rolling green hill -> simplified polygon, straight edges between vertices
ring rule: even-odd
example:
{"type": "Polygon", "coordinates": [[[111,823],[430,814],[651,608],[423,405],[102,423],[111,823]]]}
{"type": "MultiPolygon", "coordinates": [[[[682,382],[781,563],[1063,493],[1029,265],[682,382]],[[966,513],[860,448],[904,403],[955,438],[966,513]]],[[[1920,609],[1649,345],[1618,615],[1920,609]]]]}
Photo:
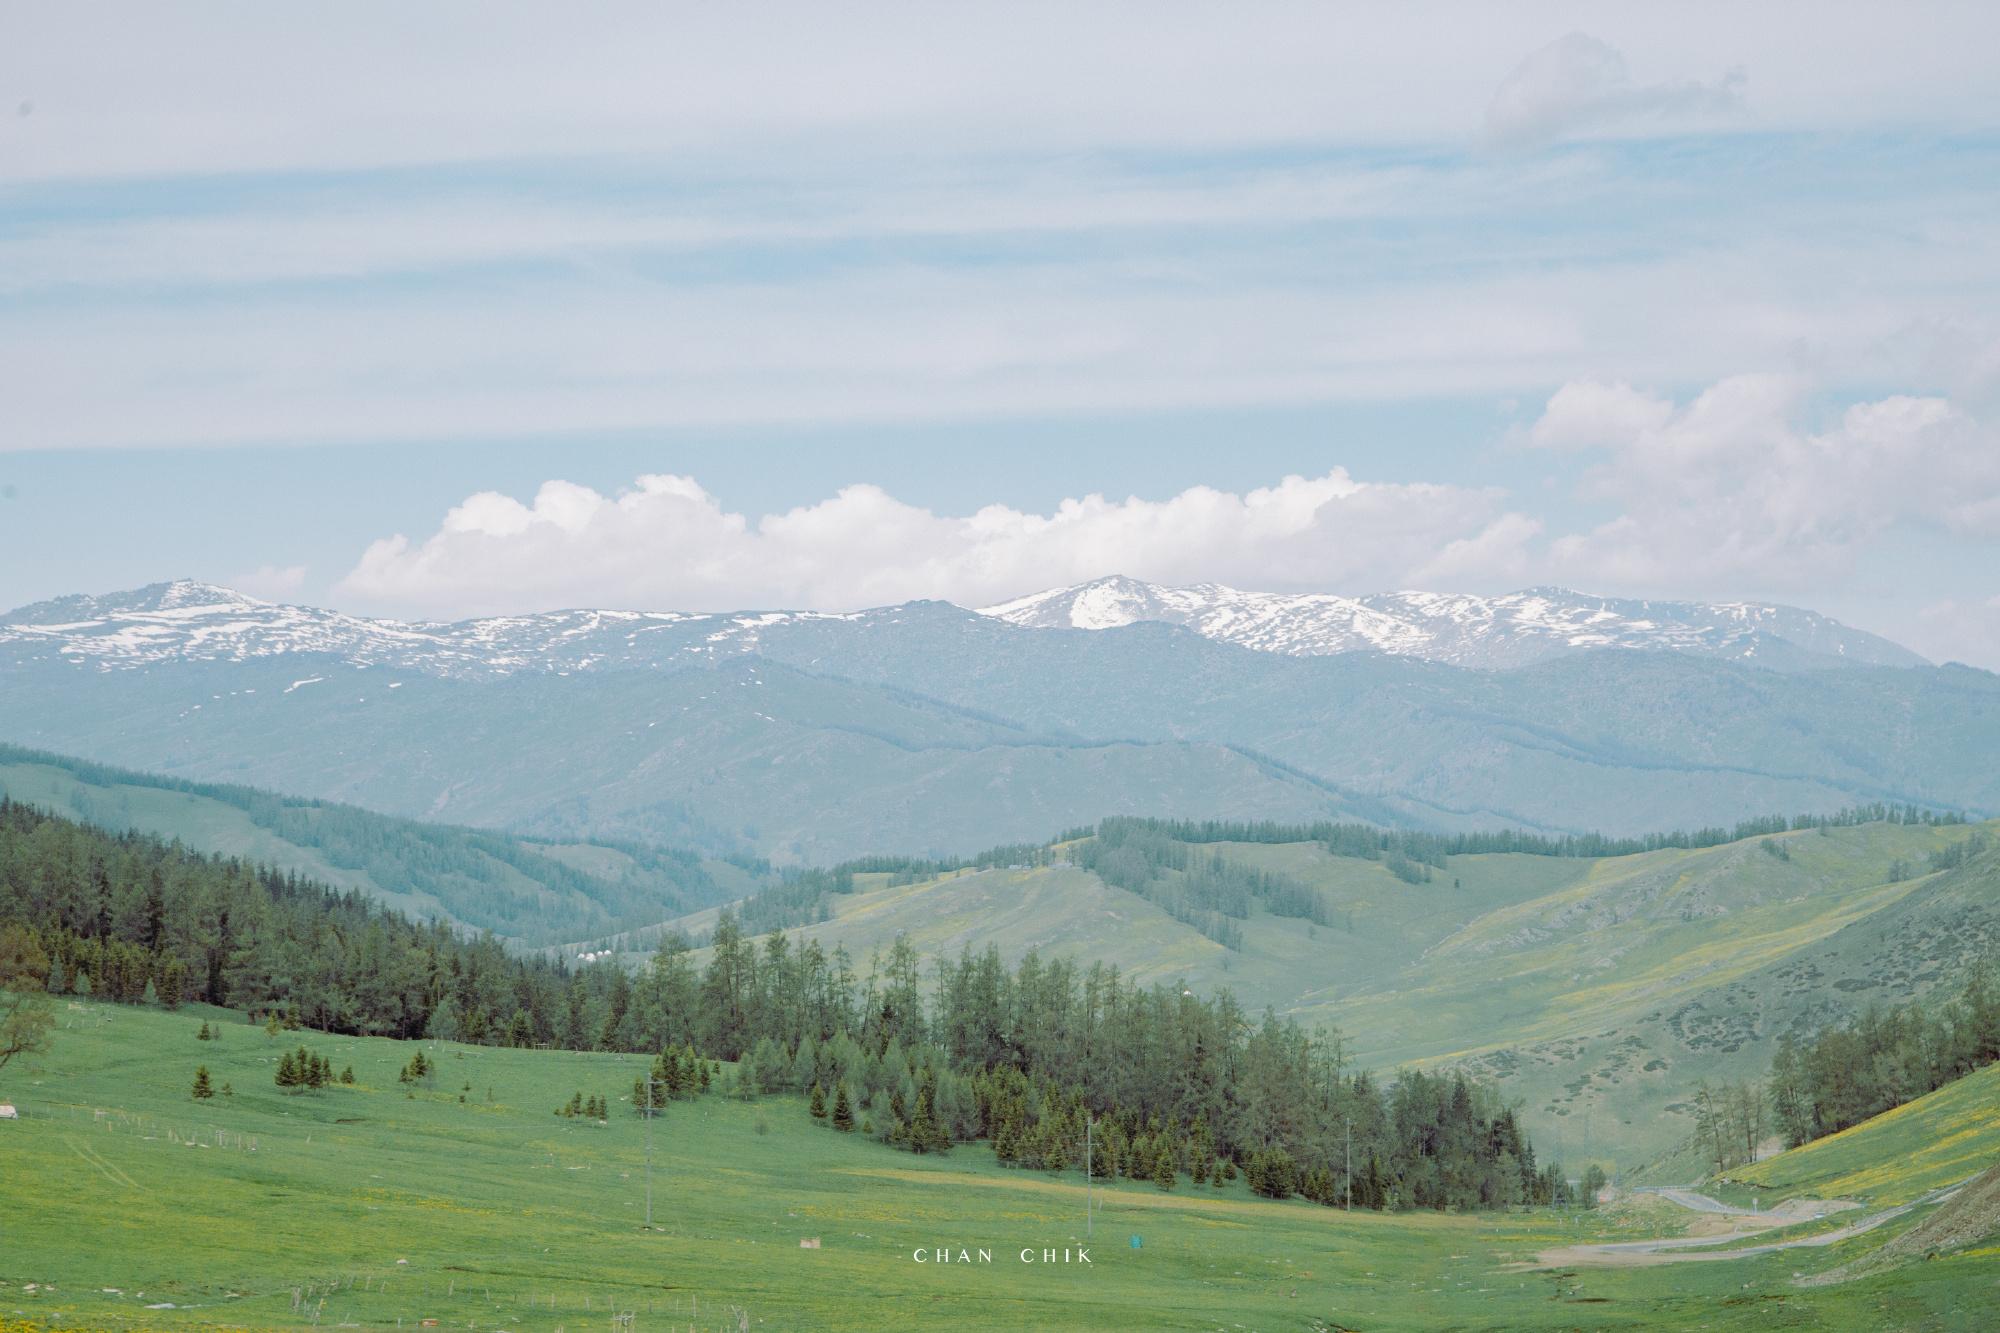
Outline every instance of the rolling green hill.
{"type": "MultiPolygon", "coordinates": [[[[900,885],[886,875],[856,877],[856,893],[831,897],[831,919],[794,932],[846,948],[860,966],[901,933],[927,955],[995,945],[1011,959],[1030,950],[1111,964],[1143,981],[1183,981],[1202,992],[1228,987],[1245,1004],[1339,1027],[1356,1062],[1372,1067],[1460,1062],[1522,1100],[1525,1120],[1557,1156],[1630,1168],[1669,1148],[1689,1131],[1688,1097],[1698,1080],[1760,1077],[1782,1032],[1808,1033],[1869,1005],[1920,996],[2000,947],[2000,854],[1989,852],[1960,867],[1926,874],[1931,854],[1970,836],[1976,827],[1875,823],[1607,858],[1496,854],[1454,856],[1426,882],[1408,883],[1382,861],[1335,855],[1319,842],[1205,844],[1193,850],[1309,886],[1321,904],[1322,924],[1254,909],[1239,925],[1241,948],[1224,947],[1142,895],[1109,885],[1055,848],[1049,865],[962,872],[900,885]]],[[[714,923],[712,910],[670,924],[698,937],[714,923]]],[[[631,937],[636,951],[658,936],[658,928],[631,937]]]]}
{"type": "Polygon", "coordinates": [[[439,918],[529,943],[607,932],[670,912],[742,896],[760,881],[736,865],[638,845],[542,840],[384,816],[350,806],[285,797],[247,787],[195,784],[0,745],[0,795],[115,832],[137,831],[177,840],[199,852],[240,858],[369,895],[419,919],[439,918]]]}
{"type": "Polygon", "coordinates": [[[0,1327],[14,1328],[443,1327],[549,1330],[609,1327],[723,1329],[1439,1329],[1968,1327],[1990,1291],[1990,1264],[1961,1254],[1821,1289],[1792,1286],[1792,1273],[1838,1263],[1842,1253],[1803,1251],[1672,1268],[1534,1271],[1520,1262],[1553,1245],[1636,1234],[1602,1213],[1384,1214],[1254,1200],[1243,1184],[1168,1193],[1132,1181],[1092,1187],[1095,1219],[1086,1229],[1083,1175],[1003,1169],[983,1143],[921,1158],[815,1126],[796,1097],[738,1101],[717,1094],[673,1106],[648,1130],[620,1100],[646,1057],[421,1044],[440,1071],[430,1087],[397,1081],[418,1043],[292,1032],[275,1039],[227,1010],[160,1011],[66,1000],[52,1052],[6,1069],[0,1088],[23,1118],[0,1123],[0,1162],[35,1188],[9,1198],[0,1268],[0,1327]],[[355,1084],[290,1095],[272,1085],[277,1053],[301,1043],[355,1074],[355,1084]],[[575,1091],[612,1099],[606,1124],[551,1115],[575,1091]],[[197,1063],[231,1094],[196,1103],[188,1091],[197,1063]],[[916,1262],[915,1251],[964,1246],[971,1263],[916,1262]],[[1083,1246],[1092,1262],[1041,1263],[1041,1252],[1083,1246]],[[643,1227],[649,1160],[656,1226],[643,1227]],[[218,1041],[195,1040],[204,1020],[222,1030],[218,1041]]]}

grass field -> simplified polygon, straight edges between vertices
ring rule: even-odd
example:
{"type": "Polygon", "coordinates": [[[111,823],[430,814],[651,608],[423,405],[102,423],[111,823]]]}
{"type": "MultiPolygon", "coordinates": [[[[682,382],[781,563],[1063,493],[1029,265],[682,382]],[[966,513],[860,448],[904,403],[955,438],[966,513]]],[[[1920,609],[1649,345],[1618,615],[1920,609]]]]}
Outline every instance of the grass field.
{"type": "Polygon", "coordinates": [[[643,1229],[646,1130],[627,1113],[601,1126],[551,1114],[573,1091],[619,1098],[641,1058],[442,1046],[435,1088],[408,1095],[395,1079],[414,1045],[301,1033],[273,1039],[224,1010],[161,1012],[66,1002],[52,1053],[8,1067],[0,1088],[25,1118],[0,1124],[0,1316],[59,1328],[420,1326],[521,1330],[626,1327],[642,1329],[1302,1329],[1708,1327],[1967,1328],[1995,1296],[1993,1265],[1947,1259],[1832,1289],[1792,1289],[1793,1270],[1839,1262],[1847,1250],[1660,1270],[1534,1271],[1519,1262],[1562,1241],[1632,1235],[1641,1222],[1594,1215],[1347,1215],[1300,1202],[1272,1204],[1232,1191],[1122,1187],[1102,1192],[1093,1236],[1085,1238],[1083,1179],[999,1169],[983,1144],[924,1159],[815,1127],[794,1099],[679,1103],[655,1124],[655,1230],[643,1229]],[[288,1096],[271,1083],[276,1054],[302,1042],[356,1073],[355,1086],[288,1096]],[[197,1063],[235,1094],[196,1104],[187,1093],[197,1063]],[[1091,1263],[1022,1263],[1019,1252],[1088,1246],[1091,1263]],[[974,1263],[915,1263],[912,1251],[944,1247],[974,1255],[974,1263]],[[194,1039],[203,1019],[222,1025],[219,1043],[194,1039]]]}

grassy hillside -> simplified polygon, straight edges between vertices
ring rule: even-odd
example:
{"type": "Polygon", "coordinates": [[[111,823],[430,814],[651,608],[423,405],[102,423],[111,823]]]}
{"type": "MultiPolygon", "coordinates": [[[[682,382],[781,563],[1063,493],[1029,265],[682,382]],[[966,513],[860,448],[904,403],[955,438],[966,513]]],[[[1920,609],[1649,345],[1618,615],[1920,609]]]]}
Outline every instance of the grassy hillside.
{"type": "Polygon", "coordinates": [[[529,942],[583,937],[741,895],[756,885],[739,867],[682,853],[635,846],[535,840],[493,832],[393,818],[353,807],[281,796],[247,787],[193,784],[0,745],[0,795],[115,832],[136,831],[176,840],[199,852],[237,857],[369,895],[419,919],[440,918],[529,942]]]}
{"type": "Polygon", "coordinates": [[[1380,1215],[1251,1200],[1240,1182],[1223,1192],[1119,1186],[1099,1191],[1094,1235],[1086,1238],[1082,1177],[1000,1170],[983,1144],[923,1159],[814,1127],[795,1099],[740,1103],[714,1097],[675,1106],[653,1127],[655,1230],[642,1230],[647,1132],[618,1105],[640,1058],[429,1045],[442,1070],[435,1089],[406,1092],[395,1080],[413,1045],[292,1033],[277,1042],[223,1010],[165,1013],[67,1001],[53,1052],[0,1074],[0,1090],[24,1115],[0,1124],[0,1149],[10,1187],[0,1271],[0,1313],[51,1327],[410,1327],[421,1321],[523,1330],[599,1327],[625,1312],[642,1328],[1089,1329],[1583,1327],[1962,1327],[1985,1298],[1990,1268],[1954,1257],[1832,1288],[1796,1290],[1790,1274],[1840,1258],[1801,1252],[1669,1270],[1524,1271],[1516,1261],[1561,1241],[1624,1236],[1631,1230],[1592,1215],[1380,1215]],[[270,1082],[277,1049],[303,1042],[356,1072],[355,1086],[287,1096],[270,1082]],[[551,1115],[575,1090],[614,1098],[606,1126],[551,1115]],[[991,1250],[992,1263],[914,1263],[915,1249],[991,1250]],[[235,1094],[196,1104],[186,1093],[197,1062],[235,1094]],[[1091,1264],[1022,1264],[1019,1253],[1088,1246],[1091,1264]],[[195,1041],[202,1020],[221,1023],[220,1042],[195,1041]]]}
{"type": "MultiPolygon", "coordinates": [[[[1689,1131],[1687,1098],[1698,1080],[1761,1076],[1781,1032],[1810,1032],[1871,1002],[1892,1003],[1924,992],[2000,945],[2000,858],[1990,855],[1960,869],[1924,874],[1930,854],[1970,835],[1974,829],[1881,823],[1600,859],[1498,854],[1454,857],[1426,883],[1405,883],[1381,862],[1333,855],[1321,844],[1205,844],[1199,848],[1312,886],[1331,925],[1257,912],[1241,923],[1242,948],[1230,950],[1174,919],[1158,905],[1073,866],[963,872],[908,886],[860,875],[856,893],[832,899],[833,919],[795,932],[845,947],[860,964],[903,932],[926,954],[995,944],[1012,959],[1032,948],[1085,961],[1101,959],[1140,979],[1233,990],[1244,1003],[1338,1026],[1363,1065],[1462,1061],[1519,1098],[1536,1135],[1568,1160],[1593,1159],[1628,1169],[1666,1150],[1689,1131]]],[[[697,935],[713,922],[712,911],[678,923],[697,935]]]]}
{"type": "Polygon", "coordinates": [[[1878,1204],[1900,1204],[2000,1163],[2000,1065],[1989,1066],[1852,1128],[1730,1172],[1728,1181],[1738,1192],[1755,1191],[1768,1200],[1800,1196],[1859,1199],[1878,1204]]]}

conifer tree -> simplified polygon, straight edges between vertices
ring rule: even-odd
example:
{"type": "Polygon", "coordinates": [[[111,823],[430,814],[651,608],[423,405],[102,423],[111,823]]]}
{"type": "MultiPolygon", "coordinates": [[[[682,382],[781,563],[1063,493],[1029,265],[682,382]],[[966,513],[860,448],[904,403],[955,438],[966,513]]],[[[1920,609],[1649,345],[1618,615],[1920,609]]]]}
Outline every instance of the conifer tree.
{"type": "Polygon", "coordinates": [[[208,1041],[212,1039],[211,1031],[208,1023],[204,1020],[197,1034],[197,1039],[201,1041],[208,1041]]]}
{"type": "Polygon", "coordinates": [[[854,1116],[846,1084],[843,1082],[838,1085],[831,1120],[834,1129],[841,1132],[851,1132],[854,1128],[854,1116]]]}
{"type": "Polygon", "coordinates": [[[1172,1191],[1176,1182],[1176,1172],[1173,1152],[1169,1144],[1163,1139],[1159,1144],[1153,1164],[1152,1178],[1156,1186],[1163,1191],[1172,1191]]]}
{"type": "Polygon", "coordinates": [[[809,1110],[812,1117],[818,1120],[826,1120],[828,1111],[822,1086],[816,1081],[812,1086],[809,1110]]]}
{"type": "Polygon", "coordinates": [[[295,1087],[299,1080],[293,1053],[286,1051],[281,1058],[275,1074],[275,1082],[278,1087],[288,1089],[295,1087]]]}
{"type": "Polygon", "coordinates": [[[161,972],[159,991],[160,1003],[169,1010],[178,1009],[185,995],[186,965],[178,958],[173,958],[161,972]]]}
{"type": "Polygon", "coordinates": [[[160,1002],[159,993],[153,979],[149,977],[144,988],[142,1003],[149,1007],[157,1006],[160,1002]]]}
{"type": "Polygon", "coordinates": [[[211,1098],[214,1094],[209,1072],[205,1065],[198,1067],[191,1091],[191,1096],[197,1100],[206,1100],[211,1098]]]}
{"type": "Polygon", "coordinates": [[[931,1152],[947,1152],[950,1146],[950,1137],[937,1118],[934,1107],[934,1082],[929,1080],[918,1095],[915,1113],[910,1128],[910,1143],[913,1150],[919,1154],[931,1152]]]}
{"type": "Polygon", "coordinates": [[[352,1065],[344,1067],[340,1077],[340,1082],[345,1085],[352,1085],[356,1082],[352,1065]]]}

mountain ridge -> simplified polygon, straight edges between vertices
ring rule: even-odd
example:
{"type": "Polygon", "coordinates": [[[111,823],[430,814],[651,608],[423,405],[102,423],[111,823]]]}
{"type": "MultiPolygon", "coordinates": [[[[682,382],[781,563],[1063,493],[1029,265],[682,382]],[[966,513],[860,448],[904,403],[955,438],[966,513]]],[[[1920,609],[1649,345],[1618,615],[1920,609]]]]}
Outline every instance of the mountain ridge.
{"type": "Polygon", "coordinates": [[[1492,597],[1407,590],[1353,597],[1324,593],[1283,594],[1246,591],[1211,582],[1168,588],[1117,575],[980,608],[981,613],[1025,627],[1101,630],[1148,620],[1180,625],[1212,639],[1268,652],[1306,657],[1372,650],[1479,669],[1519,667],[1570,651],[1609,648],[1668,651],[1734,659],[1784,669],[1823,665],[1918,666],[1927,660],[1890,641],[1800,608],[1765,603],[1619,599],[1546,585],[1492,597]]]}
{"type": "Polygon", "coordinates": [[[1112,629],[1149,621],[1177,626],[1212,641],[1282,656],[1332,656],[1365,651],[1480,670],[1510,669],[1581,651],[1612,649],[1675,652],[1785,670],[1843,666],[1923,666],[1926,659],[1878,636],[1799,608],[1748,602],[1711,603],[1615,599],[1546,586],[1492,597],[1402,590],[1356,598],[1326,593],[1255,593],[1212,583],[1170,587],[1112,576],[972,610],[925,599],[854,611],[756,610],[698,612],[581,608],[453,621],[401,621],[256,598],[222,586],[184,578],[101,595],[70,594],[0,614],[0,642],[113,669],[177,658],[236,661],[285,654],[318,654],[448,676],[643,668],[758,651],[765,633],[779,627],[835,622],[872,626],[946,607],[1021,629],[1112,629]]]}

